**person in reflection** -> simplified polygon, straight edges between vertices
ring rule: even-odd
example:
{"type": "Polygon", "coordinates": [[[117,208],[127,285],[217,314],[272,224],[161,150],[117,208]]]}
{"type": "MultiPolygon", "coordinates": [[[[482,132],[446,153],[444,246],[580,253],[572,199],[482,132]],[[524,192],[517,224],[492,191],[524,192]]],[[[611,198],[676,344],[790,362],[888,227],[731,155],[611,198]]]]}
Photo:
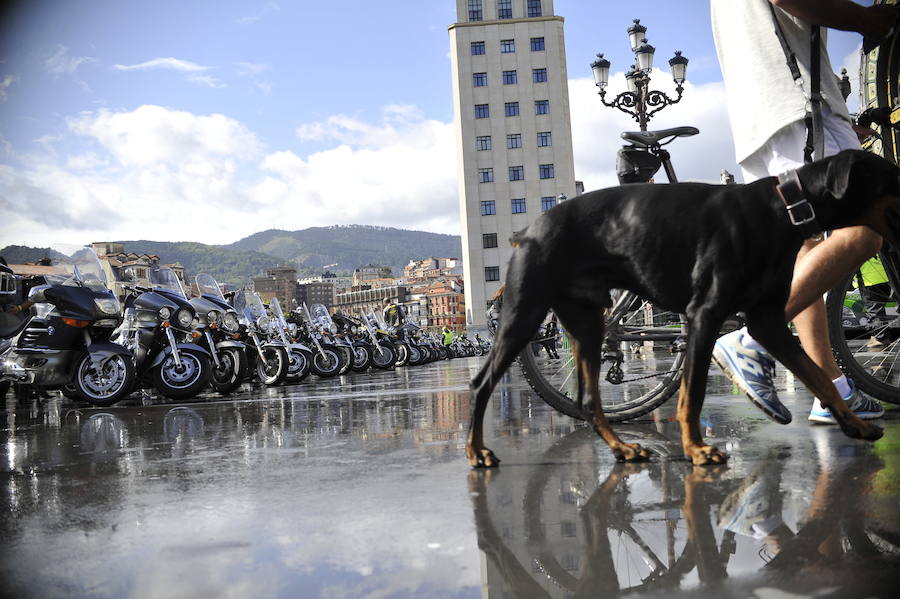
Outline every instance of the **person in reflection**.
{"type": "Polygon", "coordinates": [[[794,538],[795,534],[783,521],[783,507],[780,486],[784,462],[779,450],[773,449],[751,474],[744,479],[740,487],[728,495],[719,508],[718,526],[727,531],[763,541],[769,554],[778,554],[785,543],[794,538]]]}

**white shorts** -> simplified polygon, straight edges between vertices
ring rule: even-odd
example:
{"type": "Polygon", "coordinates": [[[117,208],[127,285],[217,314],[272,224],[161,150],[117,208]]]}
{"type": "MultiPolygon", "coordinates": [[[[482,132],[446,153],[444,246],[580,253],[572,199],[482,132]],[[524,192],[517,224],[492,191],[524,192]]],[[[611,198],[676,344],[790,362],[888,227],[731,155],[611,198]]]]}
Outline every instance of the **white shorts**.
{"type": "MultiPolygon", "coordinates": [[[[778,175],[798,168],[804,164],[803,150],[806,144],[807,134],[805,123],[801,119],[779,130],[760,148],[739,164],[742,168],[744,184],[763,178],[778,175]]],[[[827,106],[823,106],[824,158],[846,149],[861,149],[858,138],[850,123],[844,119],[834,115],[827,106]]]]}

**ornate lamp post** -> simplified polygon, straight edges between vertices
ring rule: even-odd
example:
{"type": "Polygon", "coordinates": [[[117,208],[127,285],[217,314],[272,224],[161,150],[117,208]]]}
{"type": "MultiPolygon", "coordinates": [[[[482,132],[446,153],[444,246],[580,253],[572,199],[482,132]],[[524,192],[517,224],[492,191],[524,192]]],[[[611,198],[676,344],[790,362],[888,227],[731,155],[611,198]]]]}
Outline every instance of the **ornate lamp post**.
{"type": "Polygon", "coordinates": [[[653,115],[665,107],[679,102],[682,96],[688,61],[679,51],[675,51],[675,56],[668,61],[676,87],[677,97],[673,99],[661,91],[649,89],[654,54],[655,48],[648,43],[646,37],[646,27],[641,25],[639,19],[635,19],[632,26],[627,30],[632,50],[635,55],[635,63],[625,75],[628,90],[619,94],[610,102],[605,100],[611,62],[603,57],[603,53],[597,55],[597,59],[590,64],[601,101],[605,106],[614,107],[632,116],[638,123],[642,131],[646,131],[648,122],[653,115]]]}

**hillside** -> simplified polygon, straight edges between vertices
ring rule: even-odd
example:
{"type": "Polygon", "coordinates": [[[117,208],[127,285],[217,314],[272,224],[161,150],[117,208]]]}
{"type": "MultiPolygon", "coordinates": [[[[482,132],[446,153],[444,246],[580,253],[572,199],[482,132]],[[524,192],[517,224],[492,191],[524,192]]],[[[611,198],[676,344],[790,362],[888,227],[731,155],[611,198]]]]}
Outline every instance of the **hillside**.
{"type": "Polygon", "coordinates": [[[297,231],[288,231],[273,229],[257,233],[225,247],[235,249],[260,252],[275,256],[298,266],[317,269],[330,264],[330,270],[347,271],[369,264],[389,265],[393,267],[396,275],[411,260],[429,257],[462,257],[461,236],[448,235],[391,228],[354,225],[347,226],[315,227],[297,231]]]}
{"type": "MultiPolygon", "coordinates": [[[[368,264],[389,265],[397,276],[409,261],[432,257],[461,257],[461,237],[389,228],[351,225],[347,226],[319,227],[296,231],[269,230],[260,232],[228,245],[210,245],[193,242],[165,242],[145,240],[122,241],[127,252],[157,254],[164,263],[181,263],[190,277],[200,272],[207,272],[223,282],[243,285],[267,269],[280,264],[289,264],[296,267],[299,275],[319,273],[326,265],[330,271],[347,272],[368,264]]],[[[24,246],[6,246],[0,252],[10,263],[33,262],[52,252],[47,248],[31,248],[24,246]]]]}

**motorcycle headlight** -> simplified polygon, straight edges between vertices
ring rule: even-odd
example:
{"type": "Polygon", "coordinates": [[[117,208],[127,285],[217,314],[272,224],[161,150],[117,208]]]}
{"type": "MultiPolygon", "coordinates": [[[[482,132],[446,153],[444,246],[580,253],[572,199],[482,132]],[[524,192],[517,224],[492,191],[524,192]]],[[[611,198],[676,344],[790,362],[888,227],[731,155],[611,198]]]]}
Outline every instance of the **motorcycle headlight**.
{"type": "Polygon", "coordinates": [[[113,297],[103,297],[101,298],[94,298],[94,304],[98,307],[96,308],[105,314],[119,314],[119,300],[113,297]]]}
{"type": "Polygon", "coordinates": [[[159,317],[163,320],[167,320],[170,318],[171,314],[171,310],[167,307],[161,307],[158,313],[159,317]]]}
{"type": "Polygon", "coordinates": [[[210,310],[207,315],[207,321],[208,325],[212,325],[218,322],[219,313],[214,310],[210,310]]]}
{"type": "Polygon", "coordinates": [[[193,320],[193,315],[189,309],[183,308],[176,312],[175,316],[179,326],[184,329],[189,329],[193,320]]]}
{"type": "Polygon", "coordinates": [[[239,321],[237,317],[234,313],[228,312],[230,313],[226,313],[223,319],[223,325],[228,331],[235,332],[239,329],[239,321]]]}
{"type": "Polygon", "coordinates": [[[294,323],[290,323],[288,326],[288,331],[290,336],[292,337],[296,337],[298,330],[298,326],[294,323]]]}
{"type": "Polygon", "coordinates": [[[271,331],[271,322],[268,318],[264,316],[260,316],[256,321],[256,325],[260,332],[267,334],[271,331]]]}

